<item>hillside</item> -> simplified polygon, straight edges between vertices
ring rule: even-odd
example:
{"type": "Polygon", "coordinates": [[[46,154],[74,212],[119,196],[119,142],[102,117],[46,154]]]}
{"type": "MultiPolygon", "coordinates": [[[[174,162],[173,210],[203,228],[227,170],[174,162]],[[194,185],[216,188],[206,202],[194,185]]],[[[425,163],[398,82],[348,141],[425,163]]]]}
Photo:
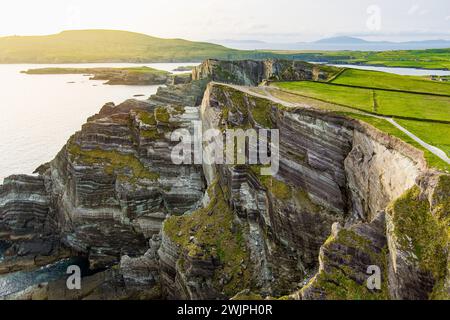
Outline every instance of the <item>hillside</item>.
{"type": "Polygon", "coordinates": [[[210,58],[234,59],[250,55],[250,52],[229,49],[219,45],[176,39],[163,39],[133,32],[106,30],[81,30],[79,31],[64,31],[58,34],[45,36],[14,36],[0,38],[0,63],[72,63],[95,62],[166,62],[199,61],[210,58]]]}

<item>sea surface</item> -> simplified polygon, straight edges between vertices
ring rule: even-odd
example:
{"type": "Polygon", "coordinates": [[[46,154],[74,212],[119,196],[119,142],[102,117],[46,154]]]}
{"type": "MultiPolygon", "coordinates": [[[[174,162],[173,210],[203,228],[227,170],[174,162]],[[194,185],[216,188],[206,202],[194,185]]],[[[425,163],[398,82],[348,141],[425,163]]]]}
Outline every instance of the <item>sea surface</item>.
{"type": "Polygon", "coordinates": [[[145,99],[156,92],[159,86],[149,86],[103,85],[104,81],[91,81],[88,76],[80,75],[27,75],[19,72],[33,68],[56,67],[114,67],[147,66],[160,70],[171,71],[180,66],[192,66],[198,63],[120,64],[108,63],[104,64],[19,65],[0,65],[0,185],[5,177],[14,174],[30,174],[40,165],[52,160],[64,145],[70,136],[80,129],[82,124],[86,122],[87,118],[97,113],[106,102],[113,102],[118,104],[130,98],[145,99]],[[133,97],[136,95],[145,95],[142,97],[133,97]]]}

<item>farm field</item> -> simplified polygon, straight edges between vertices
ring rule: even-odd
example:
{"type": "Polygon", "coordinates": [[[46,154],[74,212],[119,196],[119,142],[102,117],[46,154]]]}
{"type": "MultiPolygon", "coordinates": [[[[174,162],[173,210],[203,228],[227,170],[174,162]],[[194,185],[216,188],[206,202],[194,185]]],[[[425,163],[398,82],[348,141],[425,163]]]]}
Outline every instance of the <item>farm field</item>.
{"type": "Polygon", "coordinates": [[[375,89],[363,89],[358,87],[336,86],[331,84],[305,81],[299,82],[290,82],[276,83],[275,85],[281,89],[308,97],[322,100],[330,103],[339,104],[368,112],[386,116],[413,118],[443,121],[441,120],[450,121],[450,97],[433,96],[433,95],[386,91],[375,89]]]}
{"type": "Polygon", "coordinates": [[[345,85],[366,87],[384,89],[403,90],[413,92],[431,93],[449,95],[450,97],[450,83],[433,81],[420,77],[398,75],[375,71],[371,71],[352,69],[347,69],[331,82],[335,84],[341,84],[345,85]]]}

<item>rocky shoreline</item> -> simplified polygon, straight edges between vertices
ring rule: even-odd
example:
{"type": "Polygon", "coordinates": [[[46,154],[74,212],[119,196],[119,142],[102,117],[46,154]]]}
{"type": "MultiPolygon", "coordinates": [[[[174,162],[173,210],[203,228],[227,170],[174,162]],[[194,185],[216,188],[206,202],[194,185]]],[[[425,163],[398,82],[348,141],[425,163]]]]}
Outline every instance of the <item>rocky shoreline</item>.
{"type": "Polygon", "coordinates": [[[181,74],[175,75],[169,72],[154,69],[147,67],[132,67],[128,68],[47,68],[31,69],[21,72],[30,75],[46,75],[69,74],[76,74],[89,75],[91,80],[99,80],[106,81],[106,85],[152,85],[175,84],[186,83],[190,81],[190,74],[181,74]]]}
{"type": "Polygon", "coordinates": [[[68,252],[88,258],[92,269],[104,270],[84,279],[81,292],[68,292],[63,280],[34,286],[5,299],[220,299],[243,298],[325,299],[423,299],[448,297],[449,289],[447,219],[450,208],[448,200],[450,175],[427,168],[421,151],[358,120],[308,107],[288,108],[215,82],[254,86],[265,80],[328,80],[338,71],[334,68],[295,61],[227,61],[209,60],[193,70],[191,80],[162,87],[147,101],[130,100],[119,105],[107,104],[74,135],[53,161],[40,167],[38,177],[11,176],[0,187],[0,239],[9,244],[0,268],[9,273],[8,265],[18,269],[29,268],[21,260],[33,261],[35,267],[48,259],[57,259],[68,252]],[[247,128],[280,129],[280,172],[273,178],[262,177],[252,166],[218,165],[172,165],[170,155],[175,143],[170,140],[170,132],[183,127],[191,132],[195,121],[201,121],[204,129],[247,128]],[[367,266],[379,266],[383,282],[380,290],[368,290],[365,283],[367,266]]]}

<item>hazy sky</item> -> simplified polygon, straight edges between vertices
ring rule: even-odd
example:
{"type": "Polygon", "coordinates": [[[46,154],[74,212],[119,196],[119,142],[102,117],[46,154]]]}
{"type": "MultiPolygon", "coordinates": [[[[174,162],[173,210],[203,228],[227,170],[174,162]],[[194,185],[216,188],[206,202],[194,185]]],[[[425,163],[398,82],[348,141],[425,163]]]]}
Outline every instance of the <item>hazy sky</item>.
{"type": "Polygon", "coordinates": [[[68,29],[116,29],[134,31],[162,37],[177,37],[195,40],[224,39],[252,39],[276,42],[307,41],[323,37],[343,34],[375,39],[400,40],[450,38],[450,0],[271,0],[130,0],[124,1],[106,0],[2,0],[0,7],[0,35],[9,35],[52,34],[68,29]]]}

